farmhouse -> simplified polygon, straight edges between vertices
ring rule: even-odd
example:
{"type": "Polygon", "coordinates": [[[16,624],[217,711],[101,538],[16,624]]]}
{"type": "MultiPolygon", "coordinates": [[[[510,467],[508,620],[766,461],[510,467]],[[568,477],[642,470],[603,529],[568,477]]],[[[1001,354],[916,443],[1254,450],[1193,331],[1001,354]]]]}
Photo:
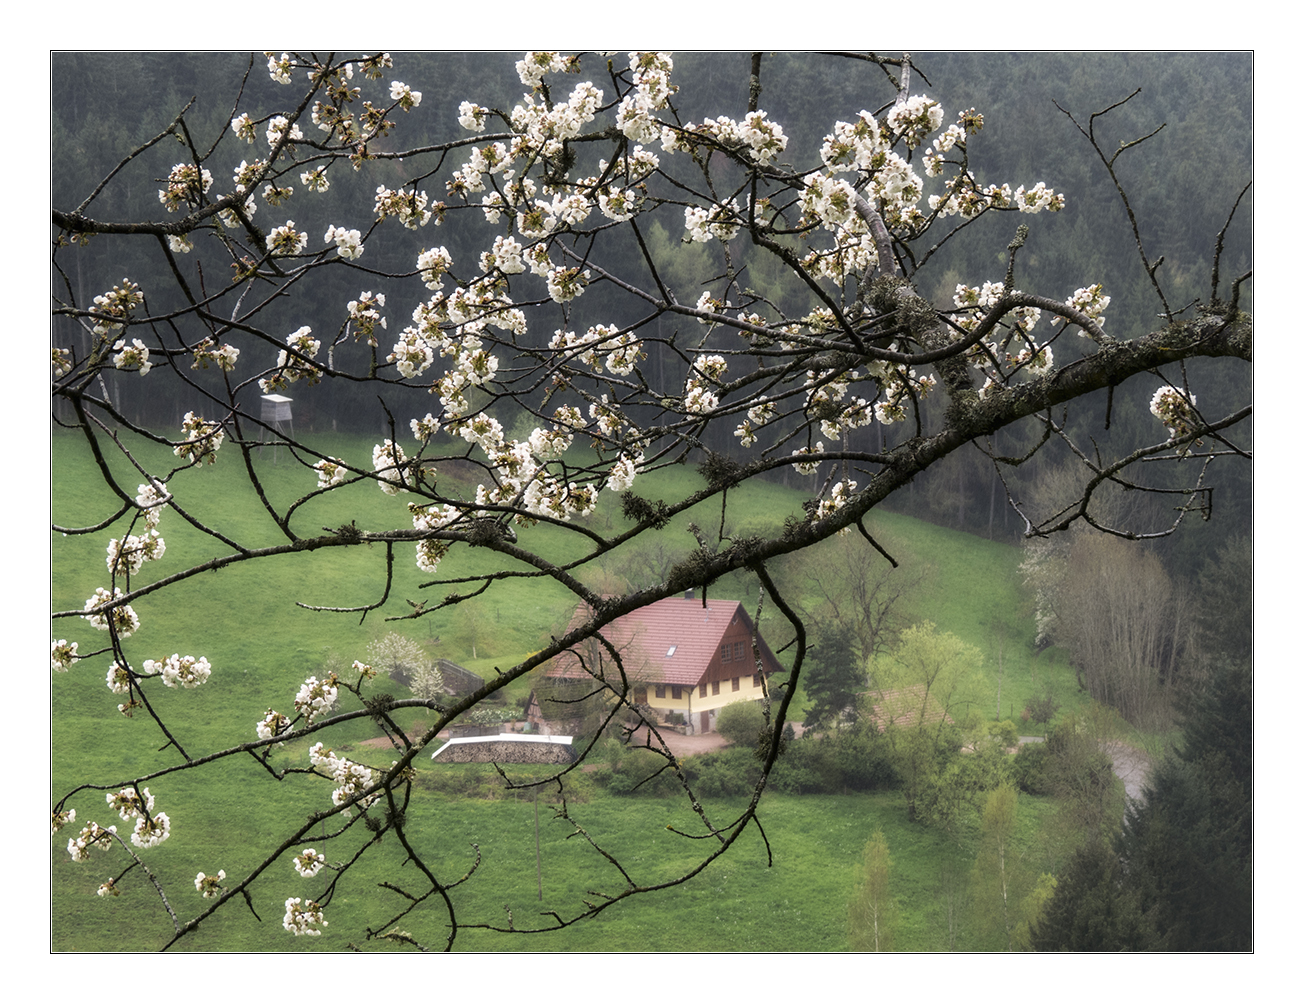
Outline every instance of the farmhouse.
{"type": "MultiPolygon", "coordinates": [[[[689,595],[664,599],[621,617],[603,629],[602,634],[620,656],[620,662],[631,685],[633,703],[650,708],[663,722],[683,725],[688,735],[712,732],[719,709],[740,700],[763,700],[769,676],[783,670],[739,601],[694,599],[689,595]],[[753,650],[754,639],[759,656],[753,650]]],[[[618,680],[619,671],[610,652],[596,638],[554,657],[544,679],[555,686],[570,681],[591,686],[595,675],[618,680]]],[[[547,719],[564,717],[550,709],[548,701],[533,706],[541,729],[549,728],[547,719]]],[[[581,627],[591,615],[588,606],[581,604],[576,610],[566,631],[581,627]]]]}

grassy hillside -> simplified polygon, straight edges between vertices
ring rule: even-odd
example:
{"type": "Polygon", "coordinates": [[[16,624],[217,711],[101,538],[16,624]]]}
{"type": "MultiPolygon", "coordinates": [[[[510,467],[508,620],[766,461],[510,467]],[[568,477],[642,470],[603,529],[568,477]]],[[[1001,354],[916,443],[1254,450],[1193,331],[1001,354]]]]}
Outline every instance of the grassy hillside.
{"type": "MultiPolygon", "coordinates": [[[[124,644],[131,659],[161,659],[174,652],[206,656],[214,667],[211,681],[197,690],[150,689],[149,697],[191,757],[254,737],[254,726],[269,706],[286,712],[301,681],[338,659],[347,667],[377,635],[396,629],[486,676],[536,650],[569,618],[572,602],[565,590],[542,579],[503,579],[476,602],[474,617],[443,612],[418,621],[384,621],[410,612],[406,599],[421,600],[457,586],[424,588],[409,547],[396,547],[393,590],[384,609],[366,617],[314,612],[294,604],[355,605],[378,600],[384,586],[384,552],[378,548],[339,549],[326,556],[293,554],[201,575],[136,603],[143,627],[124,644]]],[[[899,868],[898,895],[921,905],[908,916],[899,947],[943,948],[933,908],[940,861],[965,861],[967,843],[907,824],[898,797],[890,794],[840,798],[767,796],[764,820],[778,867],[766,870],[759,836],[751,832],[733,856],[678,891],[610,911],[595,927],[504,944],[501,937],[468,931],[457,946],[486,949],[843,949],[845,901],[862,847],[876,826],[885,828],[899,868]],[[791,931],[796,942],[775,942],[776,931],[791,931]]],[[[1070,670],[1051,654],[1032,656],[1031,626],[1016,572],[1019,551],[898,515],[880,514],[869,528],[930,573],[911,611],[987,652],[988,717],[997,712],[993,623],[1007,623],[1001,712],[1008,717],[1049,680],[1069,705],[1074,695],[1070,670]]],[[[252,760],[226,760],[217,768],[160,778],[148,787],[173,821],[173,839],[146,853],[150,867],[178,897],[183,917],[200,905],[190,888],[195,872],[241,874],[272,835],[322,804],[332,786],[320,779],[291,776],[268,798],[266,775],[252,760]]],[[[466,887],[466,920],[501,922],[503,903],[512,903],[519,927],[535,914],[531,805],[526,802],[457,800],[421,790],[408,815],[432,820],[421,832],[436,860],[458,875],[470,864],[470,842],[479,842],[485,865],[466,887]]],[[[56,798],[85,780],[114,785],[177,760],[147,716],[123,719],[103,681],[109,657],[102,655],[53,676],[52,790],[56,798]]],[[[369,924],[381,924],[394,903],[374,891],[399,848],[363,862],[332,904],[327,936],[293,941],[279,929],[285,896],[313,894],[284,860],[254,901],[261,925],[244,908],[225,911],[201,930],[191,949],[340,949],[369,924]]],[[[109,876],[106,857],[74,865],[57,838],[52,847],[54,947],[65,951],[156,947],[168,926],[154,895],[136,875],[119,899],[98,899],[94,889],[109,876]]],[[[246,544],[267,545],[279,540],[229,445],[214,466],[182,472],[170,485],[186,511],[246,544]]],[[[624,800],[598,792],[576,814],[614,847],[626,846],[653,878],[678,864],[686,844],[664,828],[693,822],[677,804],[648,799],[624,800]]],[[[53,439],[54,523],[68,528],[96,523],[116,506],[82,440],[61,431],[53,439]]],[[[105,579],[104,548],[126,521],[108,529],[53,539],[53,610],[77,610],[105,579]]],[[[296,514],[298,532],[305,535],[353,521],[366,530],[407,522],[404,500],[368,489],[314,500],[296,514]]],[[[574,904],[604,867],[569,864],[568,827],[542,806],[547,902],[574,904]]],[[[800,509],[803,493],[760,483],[730,494],[728,522],[733,531],[777,525],[800,509]]],[[[159,528],[168,548],[161,562],[145,566],[140,582],[230,552],[168,511],[159,528]]],[[[314,487],[312,475],[269,452],[253,460],[272,504],[284,506],[314,487]]],[[[580,557],[584,540],[567,531],[541,527],[525,531],[529,544],[559,559],[580,557]]],[[[486,551],[457,546],[439,570],[451,579],[491,570],[500,559],[486,551]]],[[[639,485],[649,497],[679,498],[701,485],[694,471],[676,468],[639,485]]],[[[107,637],[76,617],[54,621],[54,637],[78,640],[85,656],[107,637]]],[[[338,436],[313,443],[324,453],[364,463],[372,443],[338,436]]],[[[673,548],[691,544],[686,521],[719,526],[718,502],[661,532],[673,548]]],[[[99,791],[74,796],[79,821],[112,822],[99,791]]],[[[337,750],[379,733],[363,718],[330,734],[337,750]]],[[[738,575],[712,586],[712,594],[755,601],[755,582],[738,575]]],[[[124,458],[107,459],[127,495],[144,479],[124,458]]],[[[615,497],[608,492],[592,522],[603,528],[621,523],[615,497]]],[[[171,457],[152,445],[137,456],[151,470],[169,470],[171,457]]],[[[306,749],[289,747],[275,756],[281,765],[306,762],[306,749]]],[[[1047,808],[1025,799],[1029,827],[1047,808]]]]}

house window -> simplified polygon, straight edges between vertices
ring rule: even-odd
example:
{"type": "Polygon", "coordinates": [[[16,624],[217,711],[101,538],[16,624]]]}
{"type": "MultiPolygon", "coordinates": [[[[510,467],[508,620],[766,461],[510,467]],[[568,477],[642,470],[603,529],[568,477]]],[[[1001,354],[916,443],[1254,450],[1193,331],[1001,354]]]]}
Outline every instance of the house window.
{"type": "Polygon", "coordinates": [[[717,696],[720,692],[720,680],[716,680],[712,682],[712,694],[717,696]]]}
{"type": "Polygon", "coordinates": [[[664,699],[666,695],[666,689],[664,685],[655,685],[655,696],[659,699],[664,699]]]}
{"type": "Polygon", "coordinates": [[[707,684],[704,682],[699,685],[699,696],[703,698],[707,697],[707,684]]]}
{"type": "Polygon", "coordinates": [[[634,704],[647,704],[647,687],[636,687],[634,690],[634,704]]]}
{"type": "Polygon", "coordinates": [[[758,672],[757,674],[753,674],[752,684],[754,688],[760,688],[762,685],[761,676],[758,672]]]}
{"type": "Polygon", "coordinates": [[[672,686],[671,689],[672,695],[672,699],[676,701],[681,700],[681,686],[672,686]]]}
{"type": "Polygon", "coordinates": [[[721,646],[721,661],[726,663],[731,661],[731,648],[730,644],[726,642],[721,646]]]}
{"type": "Polygon", "coordinates": [[[733,648],[735,661],[742,661],[744,657],[744,646],[743,642],[739,641],[734,643],[733,648]]]}
{"type": "Polygon", "coordinates": [[[731,687],[732,691],[740,691],[740,677],[733,677],[731,683],[731,687]]]}

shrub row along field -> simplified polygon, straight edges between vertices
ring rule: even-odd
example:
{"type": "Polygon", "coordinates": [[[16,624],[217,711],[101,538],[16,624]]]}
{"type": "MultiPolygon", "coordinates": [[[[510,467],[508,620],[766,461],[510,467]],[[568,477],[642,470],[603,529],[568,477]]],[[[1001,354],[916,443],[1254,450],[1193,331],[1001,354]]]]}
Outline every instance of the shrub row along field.
{"type": "MultiPolygon", "coordinates": [[[[423,578],[405,548],[398,549],[390,601],[366,619],[307,610],[294,604],[348,606],[375,601],[384,587],[384,552],[342,548],[307,580],[295,555],[203,574],[135,603],[143,627],[124,644],[133,660],[162,659],[175,652],[205,655],[214,669],[209,683],[195,690],[150,690],[149,697],[193,758],[249,739],[268,706],[286,710],[303,679],[366,657],[367,644],[392,629],[486,676],[538,649],[571,615],[568,593],[546,579],[501,580],[465,613],[386,623],[411,611],[406,601],[437,600],[445,587],[420,588],[423,578]]],[[[847,948],[846,907],[865,842],[882,828],[893,851],[893,892],[904,906],[897,948],[981,947],[980,925],[960,922],[974,851],[975,820],[949,834],[908,824],[901,796],[891,791],[838,795],[798,795],[797,781],[765,795],[762,817],[776,867],[766,868],[766,843],[751,829],[735,852],[681,888],[615,906],[594,923],[555,934],[515,938],[471,928],[459,935],[456,947],[484,950],[837,950],[847,948]]],[[[544,898],[540,905],[533,852],[534,808],[526,794],[507,792],[488,768],[435,766],[423,760],[408,818],[429,817],[420,832],[448,881],[470,869],[478,844],[481,868],[460,892],[458,921],[473,924],[532,926],[542,909],[566,910],[617,877],[594,850],[584,848],[545,792],[540,805],[544,898]]],[[[1033,656],[1030,619],[1018,582],[1018,549],[938,528],[897,514],[876,514],[870,528],[923,581],[902,607],[904,616],[930,619],[986,654],[982,716],[1007,718],[1051,685],[1068,711],[1077,702],[1071,672],[1054,651],[1033,656]]],[[[273,799],[248,799],[247,787],[263,769],[251,758],[229,758],[213,769],[160,778],[148,787],[173,821],[174,837],[145,855],[183,918],[196,912],[195,873],[239,875],[256,863],[266,843],[329,799],[329,781],[291,774],[273,799]],[[217,847],[245,847],[244,860],[214,860],[217,847]]],[[[176,760],[148,715],[123,718],[103,681],[110,657],[102,654],[53,677],[52,791],[56,800],[83,778],[115,785],[176,760]]],[[[166,940],[170,925],[150,885],[136,872],[113,900],[94,896],[120,856],[73,864],[58,840],[53,849],[53,948],[86,951],[154,948],[166,940]]],[[[633,863],[637,883],[659,882],[701,849],[666,827],[697,831],[688,809],[667,798],[627,797],[606,763],[569,787],[568,810],[595,839],[633,863]]],[[[196,518],[249,545],[276,543],[230,445],[213,466],[183,471],[170,487],[196,518]]],[[[218,912],[185,947],[194,950],[282,950],[292,947],[279,926],[285,897],[317,893],[293,871],[288,856],[277,862],[250,906],[218,912]]],[[[378,890],[384,858],[366,858],[333,899],[324,937],[293,941],[293,949],[338,950],[397,911],[396,895],[378,890]]],[[[115,506],[80,438],[58,431],[53,437],[54,523],[67,529],[97,521],[115,506]]],[[[76,611],[105,579],[105,546],[117,527],[82,535],[54,535],[52,607],[76,611]]],[[[800,510],[803,492],[756,484],[730,495],[729,519],[738,529],[775,524],[800,510]]],[[[402,500],[376,492],[369,512],[343,508],[327,495],[300,509],[300,533],[344,524],[401,523],[402,500]]],[[[155,574],[163,576],[230,551],[169,513],[159,528],[168,549],[155,574]]],[[[272,503],[283,507],[313,488],[313,475],[269,450],[252,458],[272,503]]],[[[1020,839],[1032,872],[1051,867],[1049,844],[1034,837],[1051,806],[1027,795],[1020,800],[1020,839]]],[[[331,732],[330,743],[360,760],[385,765],[391,757],[355,745],[380,733],[365,717],[331,732]]],[[[492,553],[457,547],[439,570],[449,579],[490,569],[492,553]]],[[[649,563],[692,548],[685,524],[677,522],[661,532],[645,556],[649,563]]],[[[680,495],[700,483],[692,469],[674,469],[651,478],[648,494],[680,495]]],[[[56,619],[53,636],[78,641],[84,656],[105,638],[80,619],[56,619]]],[[[100,792],[88,790],[69,801],[83,821],[113,822],[100,792]]],[[[575,536],[540,526],[535,543],[561,557],[580,554],[575,536]]],[[[357,461],[374,445],[359,438],[323,437],[317,449],[357,461]]],[[[756,602],[755,582],[738,577],[712,585],[712,595],[756,602]]],[[[143,478],[125,459],[109,457],[109,464],[128,495],[143,478]]],[[[712,811],[725,823],[741,805],[718,782],[712,811]]],[[[272,764],[307,766],[307,742],[278,750],[272,764]]],[[[137,458],[150,470],[171,468],[164,447],[148,447],[137,458]]],[[[609,496],[593,520],[620,521],[616,498],[609,496]]],[[[770,606],[761,623],[766,634],[783,635],[770,606]]],[[[403,690],[382,676],[376,686],[398,695],[403,690]]]]}

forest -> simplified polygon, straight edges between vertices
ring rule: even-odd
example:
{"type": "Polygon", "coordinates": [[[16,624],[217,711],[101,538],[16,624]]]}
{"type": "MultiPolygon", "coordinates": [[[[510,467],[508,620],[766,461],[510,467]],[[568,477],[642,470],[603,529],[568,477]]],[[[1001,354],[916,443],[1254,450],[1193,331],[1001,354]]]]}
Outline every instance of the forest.
{"type": "MultiPolygon", "coordinates": [[[[215,911],[243,911],[265,872],[330,840],[326,889],[286,907],[286,932],[321,936],[323,913],[364,858],[422,910],[423,934],[352,933],[394,947],[453,947],[460,921],[456,865],[406,838],[420,751],[448,726],[531,684],[548,660],[631,611],[689,588],[746,599],[789,672],[758,709],[756,754],[713,769],[652,749],[668,798],[678,791],[713,848],[653,881],[629,877],[539,923],[562,931],[687,883],[764,824],[766,799],[801,792],[894,791],[913,825],[966,834],[1000,876],[1016,797],[1078,798],[1080,840],[1021,890],[1022,933],[1010,915],[985,948],[1239,950],[1250,949],[1252,547],[1252,60],[1247,53],[615,53],[254,54],[56,53],[52,81],[52,416],[57,454],[98,484],[86,492],[55,476],[55,730],[95,712],[70,688],[100,665],[134,733],[102,763],[58,756],[52,827],[83,826],[72,859],[109,847],[142,876],[169,832],[149,793],[251,762],[274,792],[263,843],[225,883],[194,881],[202,908],[169,913],[160,945],[182,946],[215,911]],[[983,622],[987,662],[1056,665],[1057,693],[1014,674],[980,715],[956,681],[938,732],[874,731],[864,687],[933,685],[928,666],[981,662],[936,613],[969,602],[889,546],[871,511],[1021,550],[1006,574],[1022,598],[983,622]],[[393,684],[362,660],[379,622],[432,640],[502,613],[527,595],[564,618],[495,653],[480,690],[462,699],[393,684]],[[248,618],[265,637],[264,680],[240,684],[260,723],[242,736],[199,723],[170,690],[218,686],[222,668],[195,653],[248,618]],[[1155,749],[1149,795],[1126,810],[1094,752],[1093,708],[1155,749]],[[310,742],[373,722],[394,738],[393,764],[361,763],[310,742]],[[87,816],[87,790],[135,826],[134,849],[87,816]],[[1043,749],[1001,759],[994,751],[1042,712],[1043,749]],[[213,463],[240,473],[215,508],[197,486],[213,463]],[[295,782],[315,775],[339,782],[331,805],[312,809],[295,782]],[[784,517],[748,506],[761,488],[807,499],[784,517]],[[247,562],[280,585],[225,589],[247,562]],[[262,411],[267,394],[291,397],[292,426],[262,411]],[[169,627],[138,651],[139,609],[169,627]],[[185,600],[222,609],[211,626],[187,621],[185,600]],[[580,633],[562,635],[576,601],[595,611],[580,633]],[[701,808],[704,793],[731,801],[727,823],[701,808]],[[304,581],[339,595],[286,603],[304,581]],[[784,729],[800,712],[812,739],[784,729]]],[[[595,678],[582,758],[622,762],[611,738],[655,727],[615,653],[595,678]]],[[[585,790],[578,772],[507,779],[509,790],[585,790]]],[[[879,923],[870,892],[852,914],[850,948],[879,923]]],[[[890,853],[877,836],[865,846],[865,890],[890,853]]]]}

